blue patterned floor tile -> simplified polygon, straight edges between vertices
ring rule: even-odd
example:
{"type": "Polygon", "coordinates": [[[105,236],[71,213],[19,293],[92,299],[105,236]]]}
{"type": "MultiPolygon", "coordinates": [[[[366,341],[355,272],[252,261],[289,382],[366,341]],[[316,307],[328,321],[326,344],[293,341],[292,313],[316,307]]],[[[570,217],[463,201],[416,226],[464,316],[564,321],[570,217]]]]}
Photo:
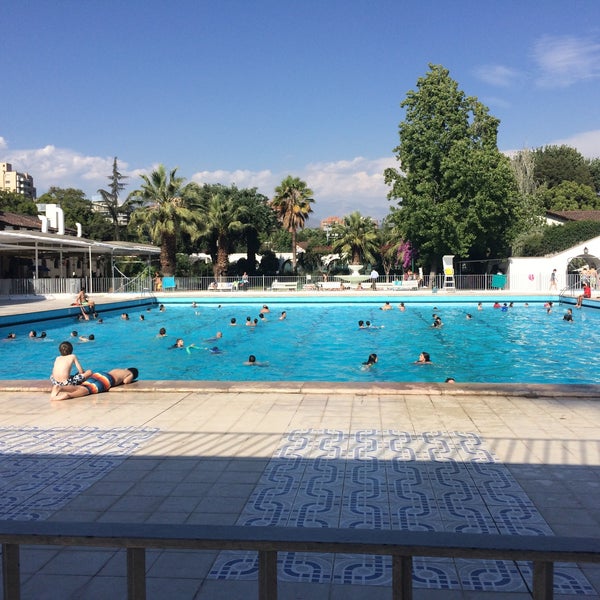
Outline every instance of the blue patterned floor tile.
{"type": "Polygon", "coordinates": [[[333,582],[337,584],[363,584],[383,586],[384,585],[391,585],[391,560],[389,557],[366,555],[356,555],[336,554],[333,572],[333,582]]]}
{"type": "Polygon", "coordinates": [[[35,427],[9,427],[0,429],[0,470],[2,474],[0,481],[0,519],[25,520],[44,520],[88,488],[121,463],[157,433],[157,429],[120,428],[105,430],[93,427],[78,428],[74,427],[43,429],[35,427]]]}
{"type": "MultiPolygon", "coordinates": [[[[442,531],[462,533],[498,533],[552,535],[550,528],[507,468],[496,460],[483,439],[473,433],[435,431],[418,434],[395,430],[367,430],[346,434],[340,430],[296,430],[285,435],[237,523],[246,525],[264,524],[300,527],[328,527],[386,529],[406,531],[442,531]]],[[[528,565],[518,568],[515,563],[500,561],[457,561],[416,557],[413,562],[414,586],[427,589],[463,589],[471,591],[522,592],[528,590],[522,572],[527,573],[528,565]]],[[[384,557],[336,556],[334,563],[325,556],[304,555],[300,557],[290,553],[279,559],[279,569],[286,581],[304,581],[390,585],[391,559],[384,557]]],[[[220,553],[213,567],[210,577],[225,578],[256,577],[256,561],[243,553],[220,553]]],[[[563,570],[557,588],[568,593],[585,594],[591,587],[579,569],[563,570]]]]}
{"type": "MultiPolygon", "coordinates": [[[[572,565],[566,566],[562,564],[555,564],[554,571],[554,591],[555,595],[564,594],[581,595],[596,596],[596,592],[589,583],[586,578],[580,570],[572,565]]],[[[532,586],[533,570],[531,562],[517,562],[518,567],[530,589],[532,586]]]]}
{"type": "Polygon", "coordinates": [[[456,560],[456,566],[463,589],[467,590],[482,591],[509,592],[527,592],[528,590],[525,582],[519,570],[514,562],[507,561],[483,560],[456,560]]]}

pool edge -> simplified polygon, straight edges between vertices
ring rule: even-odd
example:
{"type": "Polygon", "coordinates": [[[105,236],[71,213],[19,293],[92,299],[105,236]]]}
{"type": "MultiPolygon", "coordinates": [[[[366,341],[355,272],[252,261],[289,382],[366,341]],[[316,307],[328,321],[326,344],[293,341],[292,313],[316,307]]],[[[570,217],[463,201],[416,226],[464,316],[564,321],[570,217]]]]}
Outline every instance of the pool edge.
{"type": "MultiPolygon", "coordinates": [[[[475,396],[513,396],[535,398],[569,398],[600,399],[600,384],[508,384],[470,383],[465,384],[393,382],[365,383],[289,381],[285,382],[207,381],[149,380],[113,388],[110,393],[132,392],[137,393],[197,393],[278,394],[320,394],[335,395],[350,394],[358,396],[376,395],[383,396],[422,395],[475,396]]],[[[32,380],[0,380],[0,392],[21,393],[50,393],[50,385],[48,381],[32,380]]]]}

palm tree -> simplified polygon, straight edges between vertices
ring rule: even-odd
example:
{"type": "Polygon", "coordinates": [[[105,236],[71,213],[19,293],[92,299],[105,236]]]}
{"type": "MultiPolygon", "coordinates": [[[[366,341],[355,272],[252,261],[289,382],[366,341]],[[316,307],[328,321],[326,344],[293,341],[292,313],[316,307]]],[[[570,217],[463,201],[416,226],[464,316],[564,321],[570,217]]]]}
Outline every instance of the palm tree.
{"type": "Polygon", "coordinates": [[[117,157],[114,157],[112,173],[108,178],[110,182],[109,190],[99,189],[98,192],[102,198],[100,203],[105,207],[113,223],[114,231],[114,239],[119,241],[120,235],[119,218],[121,214],[129,213],[126,201],[123,206],[119,206],[119,193],[126,187],[124,181],[128,177],[119,172],[117,164],[117,157]]]}
{"type": "Polygon", "coordinates": [[[297,259],[296,254],[296,231],[303,228],[306,220],[312,211],[310,204],[314,202],[313,191],[309,188],[305,182],[296,177],[288,175],[275,190],[275,196],[272,201],[271,204],[284,228],[290,232],[292,237],[292,267],[295,272],[297,259]]]}
{"type": "Polygon", "coordinates": [[[167,174],[164,165],[160,164],[150,175],[141,175],[143,182],[141,188],[130,193],[128,200],[141,202],[142,206],[133,212],[129,226],[136,227],[149,234],[151,240],[161,248],[160,259],[162,276],[175,276],[177,242],[179,234],[183,231],[189,234],[192,238],[196,238],[200,231],[199,215],[190,208],[187,201],[182,195],[182,189],[184,178],[176,177],[177,167],[167,174]]]}
{"type": "Polygon", "coordinates": [[[235,186],[228,188],[221,186],[213,186],[213,192],[208,201],[203,219],[203,235],[208,238],[213,263],[214,277],[218,278],[227,274],[229,263],[229,255],[231,251],[235,234],[243,232],[246,227],[246,219],[248,215],[247,207],[239,201],[239,192],[235,186]]]}
{"type": "Polygon", "coordinates": [[[374,256],[378,249],[377,238],[377,233],[375,224],[371,218],[361,216],[360,212],[356,211],[344,217],[343,223],[339,223],[334,226],[331,234],[333,239],[332,246],[334,252],[338,252],[351,261],[350,264],[361,264],[365,261],[375,261],[374,256]]]}

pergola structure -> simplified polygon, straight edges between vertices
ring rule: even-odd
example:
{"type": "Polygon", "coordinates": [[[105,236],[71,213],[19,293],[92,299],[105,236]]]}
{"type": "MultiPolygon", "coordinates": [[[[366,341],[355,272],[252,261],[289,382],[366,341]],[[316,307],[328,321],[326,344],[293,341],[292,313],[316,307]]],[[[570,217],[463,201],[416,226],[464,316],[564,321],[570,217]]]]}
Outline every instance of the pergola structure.
{"type": "Polygon", "coordinates": [[[6,261],[16,257],[32,259],[32,275],[35,279],[39,279],[42,269],[40,262],[41,257],[55,256],[58,261],[58,272],[56,276],[62,278],[67,278],[71,276],[66,271],[64,257],[80,256],[82,263],[81,276],[88,281],[88,291],[93,293],[92,258],[100,256],[110,256],[111,273],[114,278],[114,262],[116,256],[146,256],[149,264],[152,257],[160,254],[160,248],[147,244],[117,241],[98,241],[75,236],[41,232],[29,230],[1,230],[0,235],[0,262],[5,270],[6,261]]]}

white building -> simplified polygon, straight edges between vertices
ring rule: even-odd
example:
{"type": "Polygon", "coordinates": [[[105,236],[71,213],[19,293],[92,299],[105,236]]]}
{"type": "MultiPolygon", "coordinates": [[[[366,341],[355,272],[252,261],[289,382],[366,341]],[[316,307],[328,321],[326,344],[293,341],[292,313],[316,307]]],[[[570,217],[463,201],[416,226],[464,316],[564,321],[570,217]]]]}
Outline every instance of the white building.
{"type": "Polygon", "coordinates": [[[36,197],[36,189],[33,183],[33,177],[27,173],[21,173],[12,170],[12,165],[3,161],[0,165],[0,190],[17,193],[28,197],[35,201],[36,197]]]}

